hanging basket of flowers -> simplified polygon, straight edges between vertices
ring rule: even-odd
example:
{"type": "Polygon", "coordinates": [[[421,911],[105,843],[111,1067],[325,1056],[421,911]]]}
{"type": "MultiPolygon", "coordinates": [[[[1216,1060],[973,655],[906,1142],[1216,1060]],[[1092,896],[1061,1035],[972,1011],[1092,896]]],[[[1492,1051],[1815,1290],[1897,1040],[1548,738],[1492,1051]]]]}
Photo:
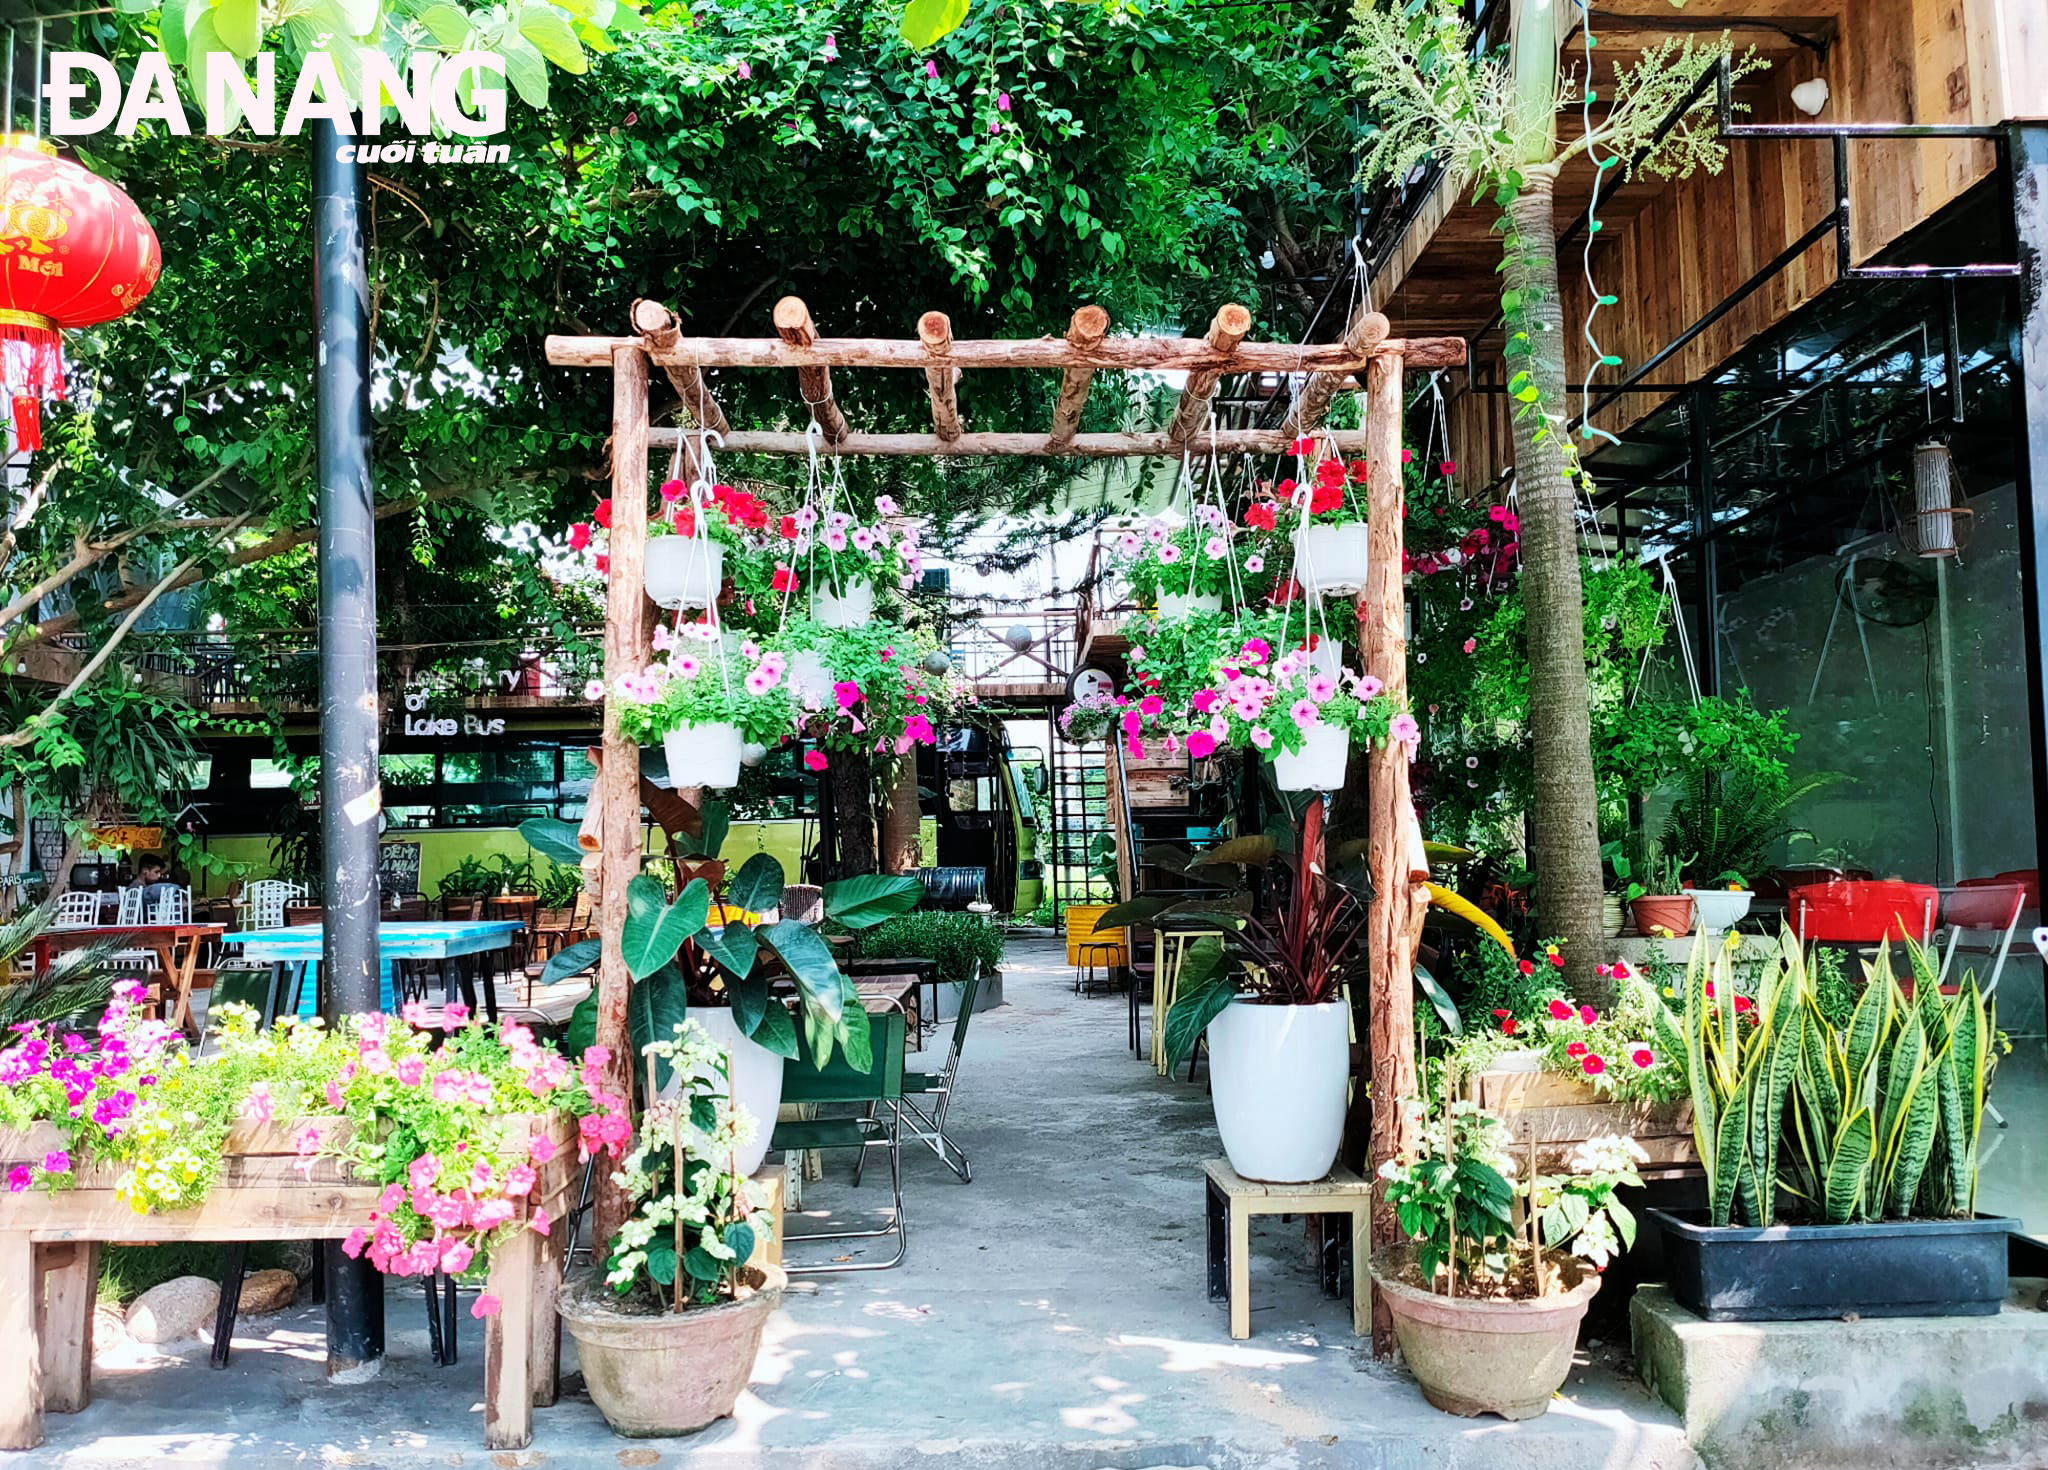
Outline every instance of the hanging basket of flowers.
{"type": "Polygon", "coordinates": [[[786,660],[796,730],[820,746],[805,758],[814,771],[826,768],[828,750],[897,758],[918,744],[936,744],[937,728],[953,705],[965,697],[951,672],[933,673],[924,662],[938,645],[927,636],[898,627],[871,623],[857,628],[834,628],[806,618],[789,621],[773,641],[775,655],[786,660]]]}
{"type": "MultiPolygon", "coordinates": [[[[1355,594],[1364,588],[1367,572],[1369,535],[1363,498],[1349,493],[1349,486],[1364,484],[1369,470],[1364,460],[1347,463],[1334,456],[1317,462],[1307,484],[1284,480],[1277,490],[1300,509],[1301,521],[1294,534],[1295,576],[1303,590],[1314,596],[1355,594]]],[[[1302,454],[1312,441],[1298,441],[1295,449],[1302,454]]]]}
{"type": "Polygon", "coordinates": [[[609,693],[621,701],[621,724],[626,734],[644,743],[659,739],[664,745],[672,786],[726,788],[737,784],[745,746],[779,744],[790,732],[793,710],[783,657],[745,642],[738,650],[728,649],[726,636],[712,623],[692,623],[678,635],[657,627],[656,648],[666,655],[641,673],[623,676],[609,693]]]}
{"type": "Polygon", "coordinates": [[[864,626],[873,620],[878,590],[887,586],[907,591],[922,568],[915,527],[907,522],[890,523],[897,509],[890,496],[877,497],[875,521],[865,524],[847,510],[830,509],[822,512],[810,504],[780,519],[777,530],[783,544],[773,584],[775,592],[789,594],[808,587],[812,620],[825,628],[848,629],[864,626]]]}
{"type": "Polygon", "coordinates": [[[714,607],[725,584],[727,553],[742,557],[750,552],[745,534],[767,528],[767,508],[757,496],[726,485],[686,487],[681,480],[671,479],[661,486],[662,512],[649,522],[643,579],[647,596],[658,605],[671,610],[714,607]]]}

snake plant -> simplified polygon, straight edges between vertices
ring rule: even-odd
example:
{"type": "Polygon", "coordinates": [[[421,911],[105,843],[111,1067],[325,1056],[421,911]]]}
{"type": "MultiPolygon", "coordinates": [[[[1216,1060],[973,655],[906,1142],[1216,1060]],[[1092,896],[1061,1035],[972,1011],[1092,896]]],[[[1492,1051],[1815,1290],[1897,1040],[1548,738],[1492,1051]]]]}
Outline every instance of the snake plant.
{"type": "Polygon", "coordinates": [[[1695,1142],[1709,1183],[1710,1224],[1775,1224],[1781,1193],[1801,1218],[1837,1225],[1885,1218],[1967,1216],[1974,1210],[1978,1144],[1996,1041],[1991,1006],[1967,975],[1953,997],[1944,998],[1930,950],[1908,941],[1905,953],[1914,981],[1910,995],[1893,975],[1888,945],[1866,967],[1865,991],[1845,1027],[1832,1025],[1820,1011],[1810,958],[1788,931],[1748,997],[1736,992],[1728,944],[1697,943],[1688,967],[1683,1029],[1694,1109],[1695,1142]]]}

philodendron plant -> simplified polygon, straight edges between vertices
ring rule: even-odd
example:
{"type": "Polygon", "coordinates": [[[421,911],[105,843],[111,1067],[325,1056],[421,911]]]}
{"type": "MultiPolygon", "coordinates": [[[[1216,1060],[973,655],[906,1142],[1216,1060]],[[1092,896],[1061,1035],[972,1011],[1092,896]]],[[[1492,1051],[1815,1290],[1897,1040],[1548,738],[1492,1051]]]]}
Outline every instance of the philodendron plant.
{"type": "MultiPolygon", "coordinates": [[[[814,928],[792,921],[761,922],[759,916],[778,908],[786,879],[779,861],[762,852],[748,859],[732,878],[720,902],[702,877],[690,880],[672,901],[662,883],[647,874],[636,875],[628,886],[628,913],[621,935],[622,954],[633,980],[627,1015],[634,1051],[672,1035],[693,1004],[729,1006],[739,1032],[786,1059],[798,1055],[796,1024],[771,992],[774,981],[785,976],[795,984],[813,1060],[822,1069],[836,1047],[843,1050],[850,1065],[863,1070],[872,1063],[866,1013],[851,979],[840,970],[826,941],[814,928]]],[[[846,930],[860,931],[917,907],[924,888],[915,876],[860,875],[824,886],[825,918],[846,930]]],[[[602,941],[594,937],[569,946],[550,959],[543,976],[548,984],[584,973],[599,962],[602,941]]],[[[597,1011],[595,992],[573,1013],[564,1048],[577,1053],[594,1037],[597,1011]]],[[[665,1064],[656,1069],[666,1084],[665,1064]]]]}

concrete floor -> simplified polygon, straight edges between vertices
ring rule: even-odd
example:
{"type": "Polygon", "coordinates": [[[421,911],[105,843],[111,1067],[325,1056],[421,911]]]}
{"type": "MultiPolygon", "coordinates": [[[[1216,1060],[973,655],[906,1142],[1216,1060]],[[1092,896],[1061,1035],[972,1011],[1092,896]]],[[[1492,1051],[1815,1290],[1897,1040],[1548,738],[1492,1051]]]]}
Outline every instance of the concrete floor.
{"type": "MultiPolygon", "coordinates": [[[[103,1354],[94,1405],[82,1415],[48,1417],[48,1444],[9,1463],[42,1466],[650,1466],[873,1470],[958,1466],[1093,1470],[1103,1467],[1526,1467],[1530,1470],[1687,1470],[1696,1464],[1672,1415],[1608,1369],[1582,1368],[1547,1417],[1521,1425],[1452,1419],[1429,1408],[1403,1373],[1371,1363],[1350,1332],[1348,1304],[1319,1296],[1294,1221],[1255,1224],[1253,1338],[1231,1342],[1222,1305],[1204,1297],[1201,1160],[1220,1154],[1203,1087],[1158,1078],[1127,1050],[1125,998],[1071,995],[1070,974],[1050,940],[1017,940],[1006,968],[1007,1005],[974,1018],[953,1123],[975,1162],[975,1183],[963,1186],[922,1148],[906,1156],[910,1257],[897,1270],[825,1279],[786,1298],[735,1418],[686,1441],[618,1441],[580,1392],[537,1414],[533,1448],[491,1456],[480,1448],[480,1334],[464,1312],[461,1364],[431,1367],[418,1286],[390,1293],[388,1358],[377,1382],[341,1387],[323,1378],[324,1341],[318,1308],[246,1325],[229,1370],[210,1373],[200,1348],[168,1358],[125,1348],[103,1354]]],[[[857,1192],[837,1159],[805,1192],[808,1209],[862,1210],[886,1202],[886,1177],[874,1172],[857,1192]]]]}

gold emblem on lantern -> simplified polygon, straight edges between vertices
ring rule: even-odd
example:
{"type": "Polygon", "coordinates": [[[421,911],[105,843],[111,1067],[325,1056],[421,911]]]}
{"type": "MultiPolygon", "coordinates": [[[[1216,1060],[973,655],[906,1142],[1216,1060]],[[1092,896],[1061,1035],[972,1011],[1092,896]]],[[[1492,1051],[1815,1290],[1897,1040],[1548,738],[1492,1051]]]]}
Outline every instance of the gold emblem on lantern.
{"type": "Polygon", "coordinates": [[[0,258],[24,249],[29,255],[48,255],[53,251],[50,242],[66,234],[70,211],[31,199],[21,198],[0,198],[0,258]]]}

